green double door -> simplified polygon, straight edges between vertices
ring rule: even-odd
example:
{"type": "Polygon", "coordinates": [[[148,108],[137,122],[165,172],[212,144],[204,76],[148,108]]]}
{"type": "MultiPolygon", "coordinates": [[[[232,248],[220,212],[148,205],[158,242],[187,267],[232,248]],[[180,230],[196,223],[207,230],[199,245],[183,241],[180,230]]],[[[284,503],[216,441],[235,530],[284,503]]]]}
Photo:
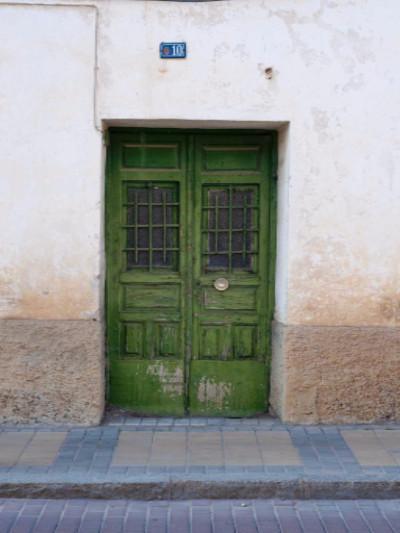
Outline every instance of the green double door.
{"type": "Polygon", "coordinates": [[[244,416],[266,411],[268,398],[270,327],[273,307],[275,182],[274,178],[275,136],[274,132],[257,132],[150,130],[111,130],[108,162],[106,230],[107,236],[107,337],[109,372],[109,402],[143,414],[166,415],[197,415],[244,416]]]}

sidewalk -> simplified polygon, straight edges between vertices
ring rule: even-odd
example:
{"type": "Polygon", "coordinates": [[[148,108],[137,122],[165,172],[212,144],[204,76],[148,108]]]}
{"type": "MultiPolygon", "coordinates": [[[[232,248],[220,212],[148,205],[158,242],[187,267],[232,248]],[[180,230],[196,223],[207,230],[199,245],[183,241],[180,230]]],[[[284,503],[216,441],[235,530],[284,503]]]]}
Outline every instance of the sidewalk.
{"type": "Polygon", "coordinates": [[[0,497],[101,498],[173,499],[208,498],[395,498],[400,496],[400,425],[340,426],[308,426],[286,425],[268,417],[250,419],[154,418],[110,417],[102,426],[90,428],[72,427],[0,426],[0,497]]]}

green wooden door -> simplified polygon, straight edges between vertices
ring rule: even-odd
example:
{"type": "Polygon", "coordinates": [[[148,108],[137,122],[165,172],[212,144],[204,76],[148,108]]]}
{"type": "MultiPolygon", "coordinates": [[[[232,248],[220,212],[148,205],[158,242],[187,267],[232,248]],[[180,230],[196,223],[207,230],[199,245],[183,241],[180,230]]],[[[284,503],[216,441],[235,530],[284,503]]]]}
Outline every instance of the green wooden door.
{"type": "Polygon", "coordinates": [[[193,414],[227,414],[240,416],[264,411],[266,407],[268,339],[270,315],[267,277],[268,273],[269,203],[268,159],[266,155],[267,139],[264,135],[199,135],[196,139],[195,151],[194,212],[195,227],[193,349],[190,370],[190,409],[193,414]]]}
{"type": "Polygon", "coordinates": [[[109,361],[109,400],[111,404],[127,407],[137,412],[158,415],[180,415],[185,413],[210,415],[241,416],[266,411],[268,391],[269,335],[273,304],[274,208],[275,200],[274,161],[275,137],[273,133],[182,132],[178,130],[113,130],[110,136],[107,188],[107,341],[109,361]]]}
{"type": "Polygon", "coordinates": [[[174,133],[166,134],[135,132],[111,133],[111,138],[107,190],[107,336],[110,384],[109,399],[112,404],[128,407],[142,413],[180,415],[185,412],[185,318],[188,312],[186,297],[187,287],[187,213],[186,209],[187,183],[187,135],[174,133]]]}

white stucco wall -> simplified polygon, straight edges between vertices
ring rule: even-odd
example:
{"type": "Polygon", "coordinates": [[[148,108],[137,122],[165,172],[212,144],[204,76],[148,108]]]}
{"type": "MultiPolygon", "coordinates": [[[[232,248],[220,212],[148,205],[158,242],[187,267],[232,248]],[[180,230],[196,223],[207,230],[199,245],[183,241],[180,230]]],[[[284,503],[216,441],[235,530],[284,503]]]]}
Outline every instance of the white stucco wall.
{"type": "Polygon", "coordinates": [[[102,188],[101,133],[94,128],[94,102],[95,10],[90,7],[52,7],[0,5],[0,140],[0,318],[89,318],[98,314],[101,237],[101,194],[102,188]]]}
{"type": "Polygon", "coordinates": [[[281,202],[280,233],[277,293],[277,318],[283,322],[338,325],[355,324],[394,324],[400,321],[400,237],[397,230],[400,220],[400,164],[397,156],[400,140],[400,75],[396,68],[400,37],[397,22],[400,16],[400,4],[395,0],[322,1],[272,0],[238,0],[206,3],[130,2],[116,0],[102,5],[99,56],[99,117],[103,119],[184,119],[189,120],[256,121],[261,125],[286,121],[290,123],[286,165],[281,192],[286,188],[286,210],[281,202]],[[175,62],[158,59],[158,43],[163,40],[185,40],[188,44],[188,60],[175,62]],[[273,66],[273,79],[267,79],[263,70],[273,66]]]}
{"type": "Polygon", "coordinates": [[[394,325],[400,323],[400,163],[397,155],[400,145],[400,72],[396,67],[400,40],[398,29],[400,3],[396,0],[307,0],[236,0],[205,3],[108,0],[79,3],[66,1],[67,7],[18,5],[0,2],[0,32],[3,40],[0,55],[0,226],[2,249],[0,256],[0,317],[81,318],[97,315],[99,308],[102,238],[102,138],[94,125],[127,124],[172,125],[278,127],[282,128],[277,289],[277,319],[284,323],[332,325],[394,325]],[[179,61],[159,60],[158,43],[169,40],[186,40],[189,58],[179,61]],[[264,70],[273,67],[273,78],[267,79],[264,70]],[[95,88],[96,54],[98,66],[95,88]]]}

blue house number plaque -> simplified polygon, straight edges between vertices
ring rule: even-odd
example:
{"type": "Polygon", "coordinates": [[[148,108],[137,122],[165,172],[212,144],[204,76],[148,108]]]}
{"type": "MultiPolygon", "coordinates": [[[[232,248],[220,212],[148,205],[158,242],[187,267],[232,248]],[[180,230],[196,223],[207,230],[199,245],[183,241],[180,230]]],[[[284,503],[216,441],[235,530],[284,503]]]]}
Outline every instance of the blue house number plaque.
{"type": "Polygon", "coordinates": [[[160,58],[167,59],[181,59],[186,58],[186,42],[174,42],[168,43],[163,41],[160,45],[160,58]]]}

